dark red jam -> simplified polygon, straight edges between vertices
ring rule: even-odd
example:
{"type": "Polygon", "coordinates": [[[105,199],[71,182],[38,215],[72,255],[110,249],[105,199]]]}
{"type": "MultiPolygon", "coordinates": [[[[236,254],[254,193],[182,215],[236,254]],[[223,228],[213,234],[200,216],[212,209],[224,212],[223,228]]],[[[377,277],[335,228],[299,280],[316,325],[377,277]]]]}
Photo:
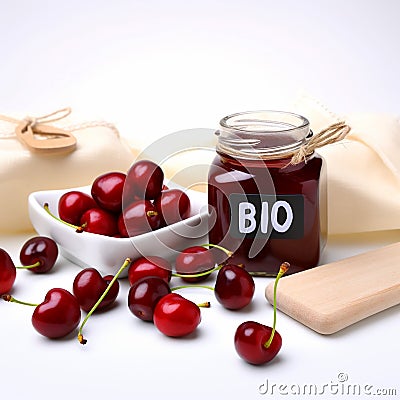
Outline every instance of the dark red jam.
{"type": "MultiPolygon", "coordinates": [[[[245,265],[246,269],[256,275],[275,276],[282,262],[286,261],[291,264],[290,273],[302,271],[316,266],[325,242],[326,232],[326,192],[323,159],[315,152],[296,165],[290,165],[291,158],[282,150],[283,158],[279,158],[279,147],[274,146],[274,159],[251,158],[235,147],[231,152],[230,144],[226,147],[231,154],[227,154],[217,147],[217,154],[209,170],[208,189],[208,203],[215,212],[215,218],[210,218],[209,242],[214,244],[218,244],[234,252],[230,261],[245,265]]],[[[260,137],[260,131],[250,137],[260,137]]]]}

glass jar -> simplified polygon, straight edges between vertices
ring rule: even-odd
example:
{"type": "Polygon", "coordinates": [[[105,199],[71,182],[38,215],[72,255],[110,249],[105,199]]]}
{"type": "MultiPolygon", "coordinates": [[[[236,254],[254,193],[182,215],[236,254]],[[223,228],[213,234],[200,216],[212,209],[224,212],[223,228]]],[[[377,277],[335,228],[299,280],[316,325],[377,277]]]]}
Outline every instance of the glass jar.
{"type": "Polygon", "coordinates": [[[288,273],[299,272],[316,266],[326,241],[327,221],[326,173],[323,158],[312,150],[311,154],[303,151],[313,134],[306,118],[293,113],[277,111],[255,111],[230,115],[220,120],[220,126],[216,133],[218,139],[215,158],[210,167],[208,179],[208,201],[211,213],[209,232],[209,241],[213,244],[218,244],[234,252],[231,261],[237,264],[243,264],[253,275],[276,276],[282,262],[287,261],[292,265],[288,273]]]}

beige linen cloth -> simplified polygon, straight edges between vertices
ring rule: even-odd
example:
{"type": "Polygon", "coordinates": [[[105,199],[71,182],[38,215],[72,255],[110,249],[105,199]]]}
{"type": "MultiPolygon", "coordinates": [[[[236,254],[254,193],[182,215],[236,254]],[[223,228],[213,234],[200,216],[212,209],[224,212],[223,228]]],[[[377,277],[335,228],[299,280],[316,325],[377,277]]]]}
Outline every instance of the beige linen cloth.
{"type": "Polygon", "coordinates": [[[346,234],[350,233],[400,229],[400,120],[398,116],[379,114],[363,113],[340,116],[333,113],[320,103],[308,95],[301,95],[294,105],[294,111],[303,115],[310,120],[312,129],[316,132],[333,123],[343,119],[351,127],[351,131],[343,141],[317,150],[325,159],[327,164],[328,186],[328,234],[346,234]]]}
{"type": "MultiPolygon", "coordinates": [[[[310,96],[302,94],[288,110],[301,114],[309,119],[313,130],[317,132],[336,122],[343,120],[352,128],[350,134],[341,142],[326,146],[317,151],[324,156],[327,164],[328,184],[328,235],[400,229],[400,125],[399,118],[393,115],[363,114],[336,115],[310,96]]],[[[126,145],[125,140],[120,138],[116,129],[106,124],[105,126],[86,126],[72,132],[77,139],[77,150],[65,155],[51,156],[40,156],[30,151],[12,135],[4,135],[4,127],[0,124],[0,233],[8,233],[32,230],[28,214],[27,200],[29,193],[39,190],[76,187],[90,184],[98,174],[112,170],[126,171],[138,153],[134,137],[129,139],[131,149],[126,145]]],[[[175,160],[173,165],[166,168],[167,177],[174,176],[177,171],[187,166],[187,157],[175,160]]],[[[197,159],[190,153],[190,163],[195,164],[197,160],[202,164],[211,162],[214,154],[209,151],[206,156],[202,155],[197,159]]],[[[178,182],[187,187],[192,182],[178,182]]]]}

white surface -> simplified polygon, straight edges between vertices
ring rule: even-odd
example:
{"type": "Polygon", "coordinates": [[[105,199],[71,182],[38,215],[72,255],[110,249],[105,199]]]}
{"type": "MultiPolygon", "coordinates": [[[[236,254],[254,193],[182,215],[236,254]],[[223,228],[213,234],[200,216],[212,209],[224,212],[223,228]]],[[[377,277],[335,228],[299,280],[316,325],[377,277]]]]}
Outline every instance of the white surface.
{"type": "MultiPolygon", "coordinates": [[[[235,354],[233,338],[236,327],[246,320],[254,320],[268,324],[272,323],[272,309],[264,298],[264,288],[272,280],[257,277],[255,299],[250,307],[238,312],[224,310],[213,297],[213,293],[205,289],[187,289],[180,292],[195,301],[212,301],[211,309],[202,309],[202,321],[196,333],[186,338],[174,339],[163,336],[152,324],[140,321],[129,312],[127,305],[128,281],[122,280],[117,306],[107,312],[91,317],[83,332],[88,341],[86,346],[81,346],[73,335],[63,340],[49,340],[36,333],[30,322],[32,308],[4,302],[0,303],[2,323],[0,332],[3,397],[39,399],[75,399],[87,392],[90,398],[105,399],[139,398],[145,396],[150,399],[213,399],[219,397],[233,399],[260,399],[259,388],[267,379],[271,384],[302,385],[314,383],[321,388],[324,384],[338,383],[338,373],[348,374],[350,384],[372,385],[374,390],[381,388],[396,388],[399,394],[398,363],[400,344],[398,337],[400,305],[382,312],[331,336],[321,336],[279,312],[277,329],[283,337],[283,348],[273,363],[258,367],[248,365],[235,354]]],[[[61,286],[71,291],[74,278],[80,268],[61,258],[51,274],[39,276],[26,271],[19,271],[13,293],[16,297],[31,301],[40,301],[48,289],[61,286]]],[[[373,235],[336,238],[330,243],[323,257],[324,263],[398,240],[400,231],[373,235]]],[[[2,246],[10,252],[17,263],[19,249],[27,236],[1,237],[2,246]]],[[[172,284],[178,284],[180,280],[175,277],[172,284]]],[[[315,396],[314,398],[329,398],[329,396],[315,396]]],[[[291,398],[286,395],[275,398],[291,398]]]]}
{"type": "MultiPolygon", "coordinates": [[[[189,218],[171,225],[131,238],[116,238],[84,232],[78,234],[73,228],[61,223],[47,213],[43,206],[46,202],[51,212],[58,217],[58,201],[63,194],[72,190],[77,190],[90,194],[90,186],[87,187],[61,190],[51,190],[35,192],[29,196],[28,203],[30,219],[34,228],[38,234],[50,237],[58,243],[61,252],[66,258],[79,265],[85,267],[94,266],[105,275],[114,274],[118,271],[125,258],[137,259],[142,256],[158,255],[172,262],[176,257],[178,251],[190,246],[207,243],[208,223],[207,201],[206,194],[190,190],[185,191],[189,197],[191,206],[189,218]]],[[[123,271],[121,277],[127,277],[127,271],[123,271]]],[[[171,187],[177,187],[170,182],[166,182],[171,187]]]]}
{"type": "MultiPolygon", "coordinates": [[[[343,0],[315,2],[310,0],[188,1],[102,1],[5,1],[0,12],[1,62],[0,69],[0,113],[21,116],[43,114],[67,105],[72,106],[77,120],[105,119],[116,123],[122,134],[143,147],[158,137],[181,129],[201,127],[214,128],[220,118],[233,112],[255,109],[282,108],[298,89],[305,89],[338,113],[361,111],[399,113],[400,95],[399,23],[400,3],[396,0],[343,0]]],[[[1,398],[74,399],[85,395],[99,400],[115,398],[184,399],[259,399],[258,387],[268,379],[271,384],[335,384],[340,371],[348,374],[350,383],[400,390],[398,375],[399,339],[399,306],[391,309],[333,336],[323,337],[280,314],[277,326],[284,339],[283,350],[274,363],[258,368],[247,365],[236,356],[232,344],[234,331],[241,321],[252,319],[271,324],[273,312],[262,296],[267,280],[258,279],[255,302],[249,309],[236,313],[225,311],[214,301],[214,307],[203,311],[203,319],[197,336],[176,341],[162,336],[149,324],[145,324],[131,316],[126,307],[127,284],[122,285],[118,306],[109,313],[93,317],[85,330],[89,343],[83,348],[75,340],[49,341],[36,334],[30,323],[31,309],[1,302],[1,398]]],[[[18,275],[14,295],[38,302],[47,290],[55,286],[70,288],[78,268],[61,258],[52,275],[38,276],[22,270],[18,275]]],[[[330,243],[323,261],[329,261],[400,239],[399,231],[373,236],[345,237],[330,243]]],[[[25,237],[1,237],[0,246],[9,250],[15,261],[25,237]]],[[[187,293],[193,299],[205,300],[213,296],[203,290],[187,293]]],[[[345,396],[320,396],[311,398],[345,398],[345,396]]],[[[275,398],[292,398],[284,395],[275,398]]]]}

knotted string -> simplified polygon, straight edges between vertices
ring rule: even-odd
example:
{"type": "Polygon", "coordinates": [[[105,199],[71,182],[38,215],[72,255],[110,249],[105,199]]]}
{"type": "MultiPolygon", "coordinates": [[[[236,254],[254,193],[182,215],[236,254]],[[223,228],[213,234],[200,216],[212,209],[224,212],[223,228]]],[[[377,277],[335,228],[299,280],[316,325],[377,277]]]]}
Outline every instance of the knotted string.
{"type": "MultiPolygon", "coordinates": [[[[0,114],[0,120],[4,121],[13,125],[18,125],[26,121],[25,129],[29,126],[33,129],[36,125],[41,124],[47,124],[59,121],[69,116],[72,111],[70,107],[65,107],[48,114],[39,117],[27,116],[21,119],[18,119],[3,115],[0,114]]],[[[106,127],[114,131],[117,137],[119,137],[119,132],[115,125],[111,123],[104,121],[91,121],[64,127],[62,128],[70,132],[81,130],[86,128],[95,127],[106,127]]],[[[0,138],[8,138],[16,136],[14,128],[13,130],[7,132],[0,129],[0,138]]],[[[34,132],[40,135],[42,132],[34,132]]]]}
{"type": "Polygon", "coordinates": [[[27,124],[31,126],[33,129],[36,124],[43,124],[55,122],[65,118],[69,115],[71,114],[71,108],[67,107],[66,108],[60,109],[48,114],[42,116],[36,117],[26,116],[23,120],[27,121],[27,124]]]}
{"type": "MultiPolygon", "coordinates": [[[[22,122],[26,122],[25,128],[29,126],[33,129],[35,125],[55,122],[61,120],[65,118],[71,114],[71,108],[66,107],[45,115],[37,117],[27,116],[21,119],[21,120],[4,115],[0,115],[0,120],[7,122],[14,125],[18,125],[22,123],[22,122]]],[[[0,132],[0,137],[10,137],[15,136],[15,132],[14,131],[10,132],[0,132]]]]}
{"type": "Polygon", "coordinates": [[[330,144],[337,142],[345,138],[351,129],[344,121],[340,121],[329,126],[311,137],[306,144],[300,147],[293,155],[289,164],[290,165],[294,165],[298,164],[302,162],[307,162],[307,157],[313,153],[316,149],[324,146],[330,144]]]}

